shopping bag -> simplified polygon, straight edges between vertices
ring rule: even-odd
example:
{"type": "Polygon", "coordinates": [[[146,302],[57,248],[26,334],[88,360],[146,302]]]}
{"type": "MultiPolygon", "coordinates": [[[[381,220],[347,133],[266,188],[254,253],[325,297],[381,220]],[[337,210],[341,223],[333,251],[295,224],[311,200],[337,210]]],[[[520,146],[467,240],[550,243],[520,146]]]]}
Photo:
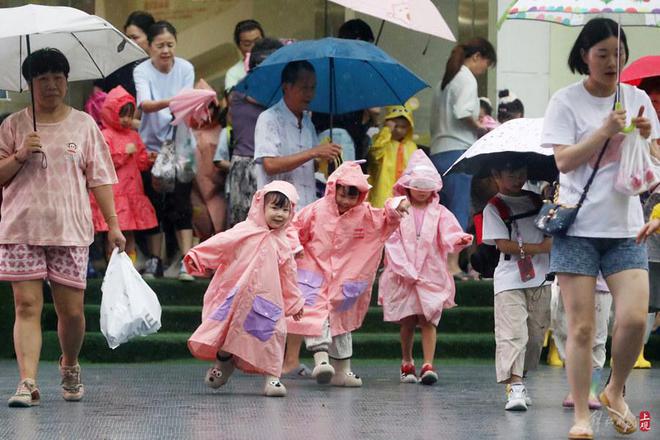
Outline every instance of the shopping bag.
{"type": "Polygon", "coordinates": [[[176,173],[176,165],[175,142],[172,140],[166,140],[161,146],[161,148],[151,169],[152,179],[152,187],[158,192],[163,193],[174,192],[176,173]]]}
{"type": "Polygon", "coordinates": [[[175,134],[174,140],[175,148],[175,169],[176,179],[181,183],[188,183],[192,181],[196,174],[197,170],[196,158],[195,156],[196,142],[191,129],[184,125],[177,127],[175,134]]]}
{"type": "Polygon", "coordinates": [[[131,260],[125,252],[119,253],[115,247],[111,256],[101,288],[102,294],[100,317],[100,328],[107,341],[110,348],[114,349],[123,343],[137,336],[145,336],[157,332],[161,326],[161,307],[156,295],[135,269],[131,260]]]}
{"type": "Polygon", "coordinates": [[[621,157],[619,165],[619,170],[615,182],[615,189],[620,193],[631,196],[637,195],[647,191],[654,187],[660,180],[660,168],[657,160],[651,156],[649,141],[640,136],[638,129],[627,135],[622,143],[621,150],[621,157]]]}

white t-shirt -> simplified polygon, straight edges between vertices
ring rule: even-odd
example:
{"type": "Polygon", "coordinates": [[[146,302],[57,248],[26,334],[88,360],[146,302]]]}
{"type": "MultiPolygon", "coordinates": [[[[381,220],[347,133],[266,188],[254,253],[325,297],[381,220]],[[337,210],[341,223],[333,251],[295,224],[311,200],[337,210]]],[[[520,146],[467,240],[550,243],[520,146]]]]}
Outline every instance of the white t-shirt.
{"type": "Polygon", "coordinates": [[[240,60],[230,68],[227,71],[225,75],[225,91],[229,90],[238,84],[247,74],[245,67],[244,60],[240,60]]]}
{"type": "MultiPolygon", "coordinates": [[[[494,294],[507,290],[539,287],[546,284],[545,277],[549,270],[549,254],[536,254],[531,256],[535,274],[535,277],[525,283],[521,279],[518,266],[519,254],[511,255],[509,260],[505,260],[505,254],[501,253],[499,261],[494,273],[494,294]]],[[[517,241],[516,226],[519,227],[519,232],[523,242],[532,244],[541,243],[544,239],[544,234],[534,225],[534,216],[527,217],[517,220],[512,227],[511,236],[497,208],[490,203],[483,209],[483,242],[490,245],[496,245],[495,240],[501,239],[517,241]]],[[[509,208],[511,215],[526,213],[534,209],[535,205],[528,195],[518,196],[508,196],[498,193],[497,195],[509,208]]]]}
{"type": "MultiPolygon", "coordinates": [[[[181,58],[175,57],[173,68],[167,73],[162,73],[153,66],[151,60],[147,59],[136,67],[133,72],[136,89],[136,100],[139,107],[144,101],[162,100],[171,98],[186,88],[193,88],[195,79],[193,64],[181,58]]],[[[158,152],[163,142],[173,137],[173,127],[169,124],[172,120],[172,114],[168,107],[157,112],[143,113],[139,130],[139,134],[148,150],[158,152]]]]}
{"type": "Polygon", "coordinates": [[[431,155],[456,150],[464,150],[470,147],[477,139],[477,135],[471,127],[460,119],[468,117],[478,120],[479,112],[478,88],[476,78],[464,64],[455,76],[442,91],[439,83],[434,89],[431,107],[430,125],[431,137],[431,155]]]}
{"type": "MultiPolygon", "coordinates": [[[[613,188],[618,171],[621,154],[621,144],[625,136],[619,133],[611,139],[588,193],[575,221],[566,234],[571,236],[609,238],[620,238],[635,237],[644,222],[642,208],[638,196],[630,197],[620,193],[613,188]]],[[[551,99],[546,111],[542,136],[543,147],[552,147],[556,145],[574,145],[590,135],[601,126],[613,107],[614,95],[602,98],[591,95],[580,81],[556,92],[551,99]]],[[[596,151],[589,162],[568,173],[560,173],[559,202],[573,205],[577,203],[593,170],[599,151],[596,151]]],[[[622,102],[627,111],[628,119],[636,115],[641,105],[645,107],[644,115],[652,121],[652,139],[658,138],[660,127],[649,97],[642,91],[630,85],[621,84],[622,102]]]]}
{"type": "Polygon", "coordinates": [[[298,209],[306,206],[316,200],[316,184],[314,174],[314,161],[310,160],[292,171],[269,176],[263,168],[263,158],[289,156],[310,149],[318,144],[317,135],[309,113],[305,111],[299,127],[297,118],[289,109],[282,98],[280,101],[259,115],[255,129],[255,155],[257,183],[257,187],[261,188],[265,185],[275,180],[282,180],[290,183],[295,186],[299,196],[298,209]]]}

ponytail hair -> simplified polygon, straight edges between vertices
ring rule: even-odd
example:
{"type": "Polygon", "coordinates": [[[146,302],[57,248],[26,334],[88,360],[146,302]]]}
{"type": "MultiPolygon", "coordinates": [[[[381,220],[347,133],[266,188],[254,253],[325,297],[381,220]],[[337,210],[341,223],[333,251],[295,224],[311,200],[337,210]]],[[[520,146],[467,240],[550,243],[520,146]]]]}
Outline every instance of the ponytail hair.
{"type": "Polygon", "coordinates": [[[444,90],[446,86],[450,83],[459,71],[466,59],[477,53],[490,61],[492,65],[495,65],[497,60],[495,49],[489,41],[481,37],[476,37],[466,42],[458,44],[454,47],[447,62],[445,72],[441,84],[441,90],[444,90]]]}

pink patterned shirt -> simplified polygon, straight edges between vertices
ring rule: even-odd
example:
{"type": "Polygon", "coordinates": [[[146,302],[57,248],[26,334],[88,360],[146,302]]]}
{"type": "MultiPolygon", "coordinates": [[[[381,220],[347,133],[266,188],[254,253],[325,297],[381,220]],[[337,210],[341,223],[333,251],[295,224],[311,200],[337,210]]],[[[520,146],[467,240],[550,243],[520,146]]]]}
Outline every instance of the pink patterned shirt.
{"type": "MultiPolygon", "coordinates": [[[[90,116],[72,108],[68,116],[60,123],[37,123],[37,129],[47,161],[47,168],[42,168],[42,154],[34,154],[3,189],[3,197],[0,226],[0,244],[26,244],[44,246],[89,246],[93,240],[93,227],[88,192],[88,188],[117,183],[117,179],[109,150],[100,131],[90,116]]],[[[0,158],[6,158],[22,145],[24,138],[33,131],[31,113],[24,109],[8,117],[0,127],[0,158]]]]}

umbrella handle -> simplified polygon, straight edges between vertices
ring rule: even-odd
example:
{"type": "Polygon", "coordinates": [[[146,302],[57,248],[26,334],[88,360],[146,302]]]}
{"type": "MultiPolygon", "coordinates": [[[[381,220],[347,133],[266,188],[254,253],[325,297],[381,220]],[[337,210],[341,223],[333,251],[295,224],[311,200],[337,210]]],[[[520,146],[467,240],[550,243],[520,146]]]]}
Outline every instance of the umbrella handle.
{"type": "MultiPolygon", "coordinates": [[[[631,124],[621,129],[621,132],[624,133],[628,134],[634,131],[636,128],[635,124],[631,124]]],[[[615,105],[615,110],[619,110],[623,109],[623,107],[620,101],[617,101],[615,105]]]]}

